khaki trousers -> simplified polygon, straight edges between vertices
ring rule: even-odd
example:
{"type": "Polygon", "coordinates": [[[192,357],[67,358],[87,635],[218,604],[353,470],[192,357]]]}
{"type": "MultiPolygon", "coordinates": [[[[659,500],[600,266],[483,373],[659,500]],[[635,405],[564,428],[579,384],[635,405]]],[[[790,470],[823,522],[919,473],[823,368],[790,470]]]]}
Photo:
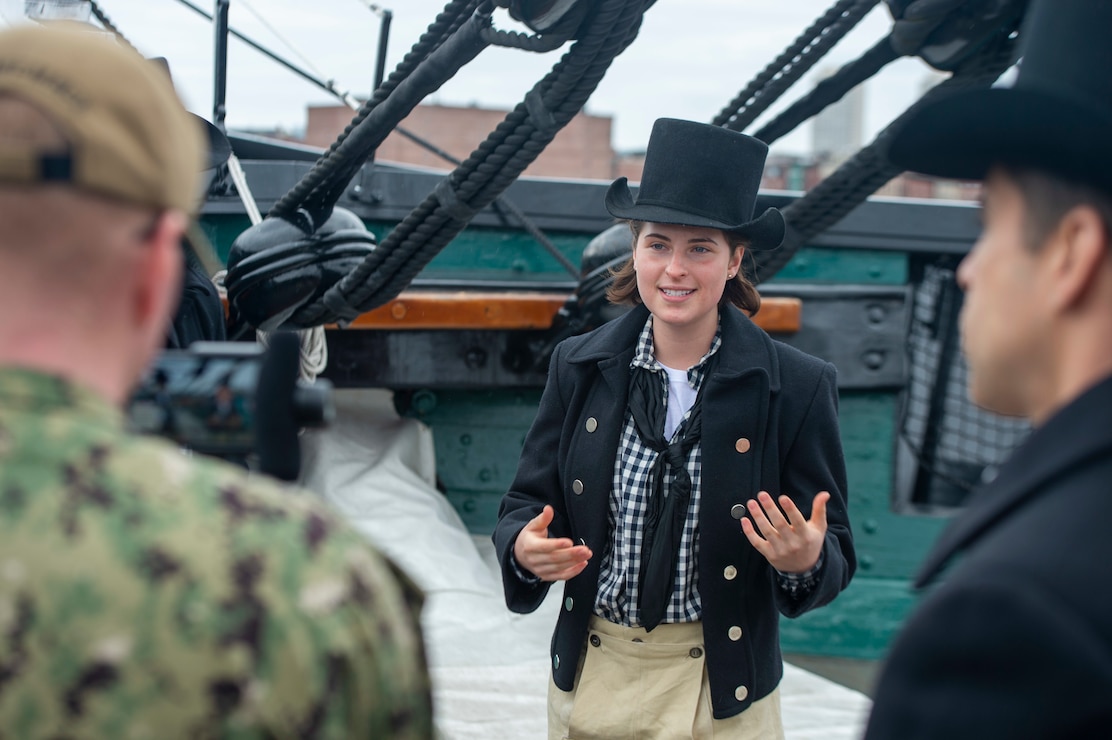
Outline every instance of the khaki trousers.
{"type": "Polygon", "coordinates": [[[594,615],[589,624],[588,639],[580,658],[575,687],[571,692],[561,691],[550,679],[548,706],[548,740],[669,740],[685,738],[726,738],[746,740],[782,740],[784,736],[778,688],[739,715],[721,721],[713,718],[700,622],[658,625],[652,632],[616,625],[594,615]]]}

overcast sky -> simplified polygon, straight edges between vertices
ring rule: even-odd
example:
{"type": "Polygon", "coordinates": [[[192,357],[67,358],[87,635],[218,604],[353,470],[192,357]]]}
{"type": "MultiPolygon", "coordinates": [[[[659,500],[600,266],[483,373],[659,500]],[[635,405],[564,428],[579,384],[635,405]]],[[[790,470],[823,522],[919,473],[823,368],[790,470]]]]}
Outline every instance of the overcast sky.
{"type": "MultiPolygon", "coordinates": [[[[660,0],[647,12],[638,38],[613,64],[584,109],[591,114],[613,116],[613,145],[620,150],[643,149],[654,119],[665,116],[709,122],[746,84],[835,0],[660,0]]],[[[230,20],[235,29],[321,78],[334,80],[337,87],[364,98],[373,84],[380,20],[362,0],[230,0],[230,20]]],[[[213,118],[213,33],[211,23],[176,0],[99,0],[99,5],[123,34],[146,55],[168,57],[176,84],[189,109],[203,116],[213,118]]],[[[306,105],[334,102],[334,98],[233,38],[230,42],[226,120],[230,128],[304,128],[306,105]]],[[[488,47],[427,102],[511,108],[557,61],[564,50],[542,54],[488,47]]],[[[917,60],[899,60],[866,85],[866,137],[875,134],[919,95],[929,69],[917,60]]],[[[391,71],[445,5],[447,0],[378,0],[378,5],[393,11],[386,70],[391,71]]],[[[786,95],[781,107],[812,87],[820,69],[852,60],[884,35],[892,22],[884,2],[786,95]]],[[[781,151],[804,152],[810,147],[810,130],[805,126],[773,147],[781,151]]],[[[0,0],[0,11],[8,21],[19,16],[24,0],[0,0]]],[[[498,28],[524,31],[502,9],[494,16],[498,28]]],[[[194,0],[194,4],[212,12],[214,0],[194,0]]]]}

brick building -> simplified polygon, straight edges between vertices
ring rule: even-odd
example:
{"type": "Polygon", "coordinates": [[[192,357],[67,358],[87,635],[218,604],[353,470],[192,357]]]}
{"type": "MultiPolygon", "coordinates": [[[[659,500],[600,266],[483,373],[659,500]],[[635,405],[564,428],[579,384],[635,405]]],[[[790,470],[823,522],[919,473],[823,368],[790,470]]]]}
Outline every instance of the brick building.
{"type": "MultiPolygon", "coordinates": [[[[523,174],[529,176],[609,180],[617,176],[622,167],[611,145],[612,119],[608,116],[597,116],[580,112],[565,126],[523,174]]],[[[465,159],[505,119],[506,111],[473,106],[419,105],[401,122],[400,127],[459,160],[465,159]]],[[[436,153],[398,132],[390,133],[376,152],[376,159],[451,171],[454,166],[436,153]]],[[[354,114],[347,106],[309,106],[305,144],[328,148],[351,120],[354,114]]]]}
{"type": "MultiPolygon", "coordinates": [[[[611,147],[612,118],[579,112],[559,133],[523,174],[527,176],[601,180],[608,181],[624,175],[633,183],[640,181],[644,160],[644,152],[618,153],[611,147]]],[[[419,105],[401,122],[400,127],[459,160],[465,159],[505,117],[507,111],[473,106],[419,105]]],[[[838,162],[827,156],[799,156],[771,152],[767,160],[762,187],[769,190],[807,191],[836,169],[838,162]]],[[[881,196],[975,200],[980,192],[977,184],[934,179],[906,172],[883,186],[877,193],[881,196]]],[[[391,132],[376,152],[376,159],[450,171],[455,165],[400,132],[391,132]]],[[[323,148],[330,146],[353,118],[354,112],[344,105],[309,106],[304,143],[323,148]]]]}

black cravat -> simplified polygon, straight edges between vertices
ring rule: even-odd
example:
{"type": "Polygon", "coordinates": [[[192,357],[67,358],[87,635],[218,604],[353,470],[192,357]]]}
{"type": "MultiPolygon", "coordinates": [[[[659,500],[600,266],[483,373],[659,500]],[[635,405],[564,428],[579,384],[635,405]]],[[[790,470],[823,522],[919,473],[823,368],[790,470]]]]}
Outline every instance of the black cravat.
{"type": "Polygon", "coordinates": [[[674,586],[676,561],[691,496],[692,482],[686,467],[686,457],[701,435],[701,401],[707,377],[701,385],[690,414],[679,438],[670,444],[662,437],[667,410],[663,395],[663,385],[657,372],[635,366],[632,372],[629,405],[638,434],[646,445],[658,453],[649,472],[650,496],[644,522],[639,580],[641,625],[649,632],[660,623],[670,601],[674,586]],[[666,496],[663,491],[664,463],[668,465],[671,472],[671,484],[666,496]]]}

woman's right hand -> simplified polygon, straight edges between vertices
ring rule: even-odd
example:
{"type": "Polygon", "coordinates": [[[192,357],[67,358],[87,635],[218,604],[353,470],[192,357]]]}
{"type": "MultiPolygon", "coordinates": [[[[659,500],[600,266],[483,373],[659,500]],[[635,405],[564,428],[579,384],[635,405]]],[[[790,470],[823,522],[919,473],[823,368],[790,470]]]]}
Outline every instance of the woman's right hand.
{"type": "Polygon", "coordinates": [[[514,544],[514,556],[518,565],[532,573],[543,581],[552,582],[571,579],[584,570],[593,554],[587,545],[575,545],[571,539],[565,538],[549,539],[548,528],[554,518],[554,508],[550,505],[546,505],[540,514],[529,522],[520,532],[514,544]]]}

